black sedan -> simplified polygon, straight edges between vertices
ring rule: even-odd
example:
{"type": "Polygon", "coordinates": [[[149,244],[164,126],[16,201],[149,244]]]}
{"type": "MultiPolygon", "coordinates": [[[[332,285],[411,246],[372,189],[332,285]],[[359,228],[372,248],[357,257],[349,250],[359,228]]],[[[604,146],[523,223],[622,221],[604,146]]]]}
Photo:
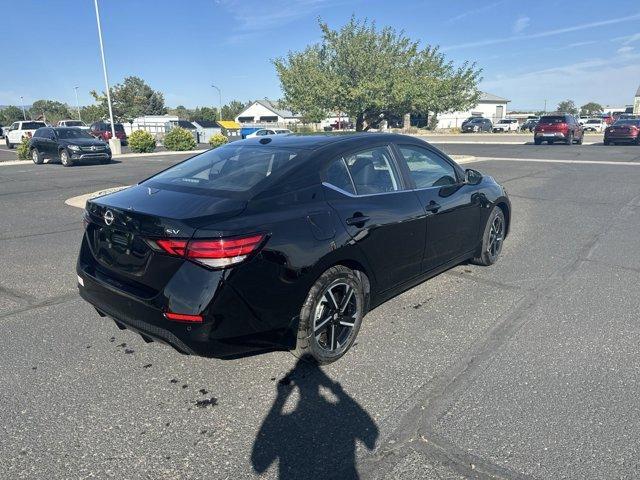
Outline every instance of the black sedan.
{"type": "Polygon", "coordinates": [[[44,127],[36,130],[29,143],[30,154],[34,164],[42,164],[45,158],[58,160],[66,167],[71,166],[78,161],[91,160],[97,160],[103,164],[111,162],[111,151],[108,144],[91,136],[87,131],[71,127],[44,127]]]}
{"type": "Polygon", "coordinates": [[[146,341],[159,340],[184,353],[225,358],[276,349],[290,350],[324,364],[335,361],[351,347],[367,312],[400,293],[466,260],[487,266],[497,261],[510,225],[511,205],[504,188],[492,178],[470,169],[465,170],[440,151],[421,140],[407,136],[368,133],[343,136],[278,136],[240,141],[197,155],[129,188],[87,202],[84,235],[77,265],[79,293],[103,316],[111,316],[119,327],[137,331],[146,341]]]}

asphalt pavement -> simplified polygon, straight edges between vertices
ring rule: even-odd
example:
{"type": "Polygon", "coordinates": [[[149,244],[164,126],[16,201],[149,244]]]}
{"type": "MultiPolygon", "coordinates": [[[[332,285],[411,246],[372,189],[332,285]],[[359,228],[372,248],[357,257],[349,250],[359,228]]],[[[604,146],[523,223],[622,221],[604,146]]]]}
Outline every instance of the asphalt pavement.
{"type": "Polygon", "coordinates": [[[640,147],[493,145],[439,144],[447,153],[477,156],[471,166],[505,183],[513,203],[513,224],[499,263],[489,268],[463,264],[389,301],[366,316],[355,347],[339,361],[320,370],[297,364],[292,354],[281,352],[228,361],[183,356],[158,343],[147,344],[133,332],[119,330],[78,297],[74,267],[82,233],[81,210],[63,204],[67,198],[101,189],[130,184],[185,158],[181,155],[120,159],[109,165],[0,165],[0,244],[2,272],[0,276],[0,406],[0,469],[3,478],[351,478],[357,472],[365,479],[542,478],[637,478],[640,474],[640,368],[640,330],[639,317],[640,245],[640,147]],[[569,160],[577,163],[546,163],[539,160],[569,160]]]}

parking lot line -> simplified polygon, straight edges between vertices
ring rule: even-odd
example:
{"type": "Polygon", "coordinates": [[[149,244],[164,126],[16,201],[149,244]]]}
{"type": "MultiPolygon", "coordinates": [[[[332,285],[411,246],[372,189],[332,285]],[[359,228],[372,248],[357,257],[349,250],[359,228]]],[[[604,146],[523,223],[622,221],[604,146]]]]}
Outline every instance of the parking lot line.
{"type": "Polygon", "coordinates": [[[467,161],[466,163],[485,161],[513,161],[522,162],[545,163],[555,163],[578,164],[608,165],[621,166],[640,166],[640,162],[617,161],[606,161],[584,160],[551,159],[520,158],[510,157],[477,157],[473,160],[467,161]]]}

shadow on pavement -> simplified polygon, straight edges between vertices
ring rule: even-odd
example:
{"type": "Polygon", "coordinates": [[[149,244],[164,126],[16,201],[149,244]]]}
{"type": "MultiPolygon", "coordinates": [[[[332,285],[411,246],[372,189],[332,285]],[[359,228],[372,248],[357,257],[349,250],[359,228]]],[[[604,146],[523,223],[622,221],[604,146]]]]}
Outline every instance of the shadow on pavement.
{"type": "Polygon", "coordinates": [[[340,384],[332,380],[319,368],[300,359],[296,365],[277,385],[277,396],[255,439],[251,459],[254,470],[259,473],[266,471],[274,462],[279,461],[279,479],[301,479],[324,478],[355,479],[359,478],[356,466],[355,452],[356,440],[361,440],[371,451],[374,447],[379,433],[376,424],[366,411],[350,396],[345,392],[340,384]]]}

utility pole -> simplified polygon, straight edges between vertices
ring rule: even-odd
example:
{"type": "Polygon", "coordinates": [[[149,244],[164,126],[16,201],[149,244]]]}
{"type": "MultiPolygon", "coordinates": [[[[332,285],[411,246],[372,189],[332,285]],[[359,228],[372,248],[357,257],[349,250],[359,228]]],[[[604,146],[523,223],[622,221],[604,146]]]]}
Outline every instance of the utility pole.
{"type": "Polygon", "coordinates": [[[221,94],[221,90],[217,86],[212,84],[211,86],[217,90],[219,95],[219,120],[222,120],[222,115],[221,108],[222,110],[221,94]]]}
{"type": "Polygon", "coordinates": [[[79,86],[74,86],[76,101],[77,106],[78,120],[81,121],[81,117],[79,104],[78,95],[78,90],[79,86]]]}
{"type": "Polygon", "coordinates": [[[22,95],[20,96],[21,102],[21,107],[23,115],[23,119],[26,120],[26,116],[23,97],[22,95]]]}
{"type": "Polygon", "coordinates": [[[99,40],[101,55],[107,99],[110,118],[111,130],[112,136],[109,142],[113,153],[120,153],[121,149],[120,146],[120,142],[116,137],[112,106],[110,95],[110,91],[105,58],[102,35],[100,17],[98,4],[98,0],[94,0],[95,9],[99,40]]]}
{"type": "Polygon", "coordinates": [[[544,112],[546,115],[547,109],[547,101],[545,98],[544,103],[544,112]]]}

